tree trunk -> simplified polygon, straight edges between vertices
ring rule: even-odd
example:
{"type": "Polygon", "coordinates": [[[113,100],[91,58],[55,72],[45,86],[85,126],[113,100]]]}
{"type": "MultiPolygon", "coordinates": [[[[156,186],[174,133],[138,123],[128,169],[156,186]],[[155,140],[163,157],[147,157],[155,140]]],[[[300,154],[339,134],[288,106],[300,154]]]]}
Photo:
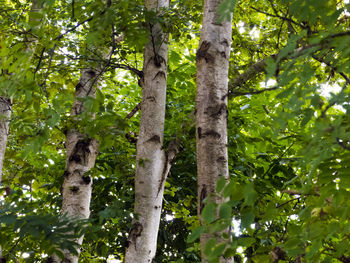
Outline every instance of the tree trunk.
{"type": "MultiPolygon", "coordinates": [[[[1,94],[0,99],[0,184],[2,183],[3,165],[5,154],[7,142],[9,131],[9,126],[11,117],[12,109],[12,99],[6,96],[6,94],[1,94]]],[[[29,20],[30,21],[36,20],[34,19],[32,14],[40,10],[37,0],[32,0],[31,11],[30,9],[29,20]]],[[[33,40],[34,43],[29,44],[26,51],[33,52],[35,45],[35,41],[33,40]]],[[[6,261],[2,254],[2,249],[0,246],[0,263],[5,263],[6,261]]],[[[31,56],[29,60],[33,57],[31,56]]],[[[5,74],[7,73],[2,73],[5,74]]]]}
{"type": "MultiPolygon", "coordinates": [[[[96,158],[98,153],[98,144],[97,140],[90,138],[85,134],[81,134],[78,130],[72,129],[67,132],[66,139],[66,169],[64,173],[64,181],[62,187],[62,194],[63,198],[62,205],[62,213],[74,219],[85,219],[89,218],[90,212],[90,204],[92,188],[92,179],[88,172],[94,167],[96,158]]],[[[90,97],[95,97],[96,93],[96,88],[93,86],[98,83],[97,79],[101,73],[97,70],[91,69],[85,69],[81,71],[81,76],[76,88],[75,100],[72,107],[71,114],[73,118],[83,113],[84,110],[83,103],[84,102],[78,99],[90,97]]],[[[62,262],[77,263],[80,255],[74,255],[68,251],[63,251],[64,255],[64,259],[60,259],[57,255],[53,255],[50,262],[62,262]]],[[[83,236],[76,241],[80,246],[83,240],[83,236]]]]}
{"type": "MultiPolygon", "coordinates": [[[[1,96],[0,99],[0,185],[2,181],[2,175],[3,163],[5,154],[8,135],[10,118],[11,116],[11,107],[12,107],[10,99],[1,96]]],[[[2,255],[2,250],[0,246],[0,263],[2,263],[6,262],[5,258],[2,255]]]]}
{"type": "Polygon", "coordinates": [[[2,180],[2,171],[4,158],[6,147],[8,135],[9,127],[9,123],[11,115],[11,100],[1,96],[0,99],[0,184],[2,180]]]}
{"type": "MultiPolygon", "coordinates": [[[[231,44],[232,26],[232,22],[225,20],[219,24],[217,10],[222,0],[204,0],[204,9],[203,22],[199,46],[196,57],[197,67],[196,123],[197,127],[197,161],[198,183],[198,214],[202,223],[201,214],[204,205],[202,200],[212,193],[215,193],[216,183],[220,177],[229,178],[228,169],[227,134],[227,106],[228,80],[228,70],[231,44]]],[[[204,252],[204,247],[207,241],[213,237],[220,237],[221,233],[206,234],[201,235],[201,245],[202,261],[207,262],[204,252]]],[[[222,198],[213,196],[211,200],[219,204],[224,201],[222,198]]],[[[220,257],[220,262],[233,262],[233,259],[220,257]]],[[[224,232],[229,233],[229,228],[224,232]]],[[[218,238],[218,241],[224,241],[218,238]]]]}
{"type": "MultiPolygon", "coordinates": [[[[144,50],[144,62],[143,71],[144,77],[141,82],[143,93],[143,98],[141,108],[141,114],[140,129],[137,145],[135,184],[135,205],[134,209],[135,217],[133,222],[133,226],[129,234],[125,258],[125,263],[142,263],[153,262],[155,256],[157,245],[157,240],[162,204],[165,179],[170,168],[170,164],[176,150],[170,148],[164,153],[163,146],[164,120],[165,116],[166,90],[167,66],[168,44],[167,46],[168,35],[163,33],[160,25],[149,21],[150,39],[144,50]]],[[[145,7],[149,10],[159,12],[159,8],[165,8],[169,7],[169,0],[145,0],[145,7]]]]}

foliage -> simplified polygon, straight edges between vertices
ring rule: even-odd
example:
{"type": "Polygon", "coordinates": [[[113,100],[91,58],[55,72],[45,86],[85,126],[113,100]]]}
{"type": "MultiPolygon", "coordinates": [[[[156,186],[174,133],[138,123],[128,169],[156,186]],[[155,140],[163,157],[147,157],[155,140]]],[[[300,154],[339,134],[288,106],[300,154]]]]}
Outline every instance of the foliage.
{"type": "MultiPolygon", "coordinates": [[[[180,150],[166,184],[156,262],[200,262],[198,238],[202,233],[232,226],[232,236],[224,236],[224,241],[211,240],[205,250],[212,262],[217,262],[219,255],[233,256],[238,263],[245,258],[252,262],[349,262],[349,188],[349,100],[350,69],[349,52],[349,3],[332,0],[317,1],[293,0],[223,1],[220,10],[223,19],[234,10],[233,23],[232,54],[230,59],[228,137],[230,181],[217,181],[217,195],[227,199],[220,207],[208,202],[203,211],[205,225],[199,226],[197,214],[195,128],[195,54],[199,40],[202,6],[201,1],[175,0],[160,19],[163,29],[170,33],[169,45],[168,82],[164,148],[175,136],[181,140],[180,150]],[[264,62],[263,71],[254,66],[259,60],[264,62]],[[235,86],[239,76],[244,80],[235,86]],[[245,80],[247,72],[253,72],[245,80]]],[[[13,98],[13,106],[8,145],[0,190],[0,245],[10,260],[24,262],[39,262],[59,248],[74,249],[74,244],[62,242],[72,236],[85,234],[80,262],[105,262],[109,256],[122,260],[133,214],[133,177],[135,170],[135,151],[140,112],[127,119],[127,115],[141,102],[141,89],[138,84],[142,68],[142,52],[149,33],[145,24],[152,15],[144,9],[142,1],[120,0],[108,7],[108,1],[42,1],[42,9],[29,20],[31,2],[6,0],[0,3],[0,95],[13,98]],[[100,152],[92,174],[94,185],[89,222],[68,222],[59,212],[62,200],[60,194],[65,162],[65,131],[74,126],[100,141],[100,152]],[[84,106],[96,115],[94,120],[83,114],[79,119],[72,120],[69,115],[75,89],[82,68],[91,67],[97,63],[104,64],[102,87],[95,99],[85,99],[84,106]],[[113,56],[108,61],[95,51],[98,46],[114,49],[113,56]],[[31,256],[23,260],[23,252],[31,256]],[[122,34],[123,41],[115,41],[122,34]]]]}

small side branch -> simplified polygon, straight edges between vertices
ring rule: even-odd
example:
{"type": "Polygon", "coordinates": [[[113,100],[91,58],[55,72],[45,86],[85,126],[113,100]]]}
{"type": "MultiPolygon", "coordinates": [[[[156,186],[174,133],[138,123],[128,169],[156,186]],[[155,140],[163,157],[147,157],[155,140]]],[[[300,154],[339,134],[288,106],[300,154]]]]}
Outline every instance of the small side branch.
{"type": "Polygon", "coordinates": [[[160,182],[159,183],[157,194],[158,195],[161,190],[170,171],[171,166],[176,157],[179,152],[179,145],[180,143],[178,139],[176,137],[174,140],[170,141],[170,142],[166,151],[165,152],[165,158],[163,170],[160,182]]]}
{"type": "MultiPolygon", "coordinates": [[[[283,61],[289,58],[291,59],[295,59],[303,55],[311,49],[316,49],[312,51],[315,52],[323,49],[324,48],[329,48],[329,44],[330,40],[335,38],[342,37],[350,35],[350,31],[346,31],[331,35],[326,37],[319,43],[315,44],[311,44],[307,46],[300,47],[290,52],[284,57],[279,57],[279,52],[257,62],[251,66],[243,73],[237,76],[234,80],[229,82],[229,93],[221,98],[224,99],[229,95],[235,95],[234,89],[245,84],[246,82],[255,77],[260,73],[265,71],[267,65],[266,62],[269,57],[279,62],[283,61]]],[[[338,72],[346,81],[349,85],[350,80],[344,73],[338,72]]],[[[238,94],[241,95],[249,95],[250,93],[246,94],[238,94]]],[[[251,94],[256,94],[255,92],[251,94]]],[[[256,93],[258,94],[262,92],[256,93]]]]}
{"type": "Polygon", "coordinates": [[[231,95],[236,97],[239,96],[250,95],[263,93],[267,91],[277,90],[279,88],[278,86],[274,86],[274,87],[262,89],[260,90],[256,90],[256,89],[248,91],[248,92],[231,91],[230,90],[229,95],[231,95]]]}
{"type": "Polygon", "coordinates": [[[141,106],[141,102],[137,104],[134,108],[126,117],[127,119],[131,119],[136,113],[139,109],[140,111],[141,106]]]}

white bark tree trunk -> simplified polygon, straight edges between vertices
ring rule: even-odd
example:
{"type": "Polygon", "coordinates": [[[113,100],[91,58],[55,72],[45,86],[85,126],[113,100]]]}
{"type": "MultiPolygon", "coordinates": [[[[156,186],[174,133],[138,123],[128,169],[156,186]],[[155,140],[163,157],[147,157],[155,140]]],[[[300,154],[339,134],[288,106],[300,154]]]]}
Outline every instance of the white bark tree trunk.
{"type": "MultiPolygon", "coordinates": [[[[6,148],[9,129],[9,124],[11,116],[11,107],[12,107],[10,99],[0,96],[0,185],[2,181],[2,172],[4,159],[6,148]]],[[[0,246],[0,263],[5,263],[6,259],[2,256],[2,250],[0,246]]]]}
{"type": "Polygon", "coordinates": [[[2,180],[2,174],[3,164],[5,153],[7,142],[9,128],[9,124],[11,115],[11,103],[10,99],[1,96],[0,99],[0,184],[2,180]]]}
{"type": "MultiPolygon", "coordinates": [[[[164,120],[165,116],[166,91],[168,43],[168,36],[162,32],[161,26],[150,21],[148,25],[150,30],[150,39],[144,50],[144,62],[143,71],[144,77],[141,82],[143,93],[143,98],[141,106],[141,113],[140,130],[138,138],[137,149],[135,183],[135,205],[134,209],[135,217],[132,228],[129,234],[125,258],[125,263],[144,263],[153,262],[157,247],[157,238],[161,213],[165,179],[170,168],[171,160],[176,153],[176,149],[170,148],[164,153],[163,146],[164,120]]],[[[169,7],[169,0],[145,0],[145,6],[148,10],[152,10],[158,13],[160,8],[165,8],[169,7]]]]}
{"type": "MultiPolygon", "coordinates": [[[[217,10],[222,0],[204,0],[204,14],[199,46],[196,57],[197,67],[196,123],[197,127],[197,161],[198,183],[198,214],[200,219],[203,206],[203,199],[212,193],[215,193],[216,183],[220,177],[229,178],[228,169],[227,134],[227,113],[228,74],[232,29],[232,22],[225,20],[219,23],[217,10]]],[[[204,252],[204,247],[209,238],[221,236],[221,233],[201,234],[201,241],[202,261],[207,262],[204,252]]],[[[225,258],[221,257],[219,262],[224,263],[233,262],[233,258],[225,258]]],[[[221,197],[211,199],[219,204],[224,201],[221,197]]],[[[229,233],[229,228],[225,231],[229,233]]]]}
{"type": "MultiPolygon", "coordinates": [[[[62,213],[73,219],[85,219],[89,218],[90,212],[90,204],[92,189],[92,179],[88,172],[94,167],[96,158],[98,153],[98,141],[83,134],[75,129],[72,129],[67,132],[66,139],[66,169],[64,173],[64,181],[62,187],[62,194],[63,198],[62,205],[62,213]]],[[[100,74],[99,70],[89,69],[85,69],[81,71],[81,76],[76,88],[75,100],[72,107],[71,114],[72,118],[81,114],[84,112],[83,101],[79,100],[80,98],[95,97],[96,93],[96,89],[94,86],[98,84],[98,78],[100,74]]],[[[64,259],[60,259],[57,255],[53,255],[50,262],[78,263],[79,255],[74,255],[68,251],[63,251],[64,255],[64,259]]],[[[83,236],[76,241],[80,246],[83,241],[83,236]]],[[[92,114],[90,118],[94,118],[92,114]]]]}

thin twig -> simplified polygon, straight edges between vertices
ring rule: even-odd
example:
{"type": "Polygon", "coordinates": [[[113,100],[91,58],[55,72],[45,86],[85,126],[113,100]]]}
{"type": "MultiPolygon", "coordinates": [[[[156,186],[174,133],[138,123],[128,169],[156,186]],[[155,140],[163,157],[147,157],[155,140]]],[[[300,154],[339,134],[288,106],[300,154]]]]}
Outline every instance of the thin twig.
{"type": "Polygon", "coordinates": [[[274,86],[274,87],[262,89],[260,90],[254,90],[247,92],[231,91],[230,90],[229,95],[236,96],[234,97],[248,95],[258,94],[268,91],[276,90],[280,87],[278,86],[274,86]]]}
{"type": "Polygon", "coordinates": [[[46,98],[48,99],[48,94],[46,88],[46,82],[49,75],[52,63],[54,52],[55,54],[56,42],[50,51],[50,54],[48,66],[44,79],[43,83],[40,85],[43,89],[45,93],[46,98]]]}
{"type": "Polygon", "coordinates": [[[263,11],[260,10],[254,7],[249,7],[252,9],[258,12],[259,13],[265,14],[265,15],[273,17],[279,18],[283,20],[288,21],[304,29],[307,29],[307,27],[294,21],[295,20],[285,17],[281,16],[277,14],[276,15],[263,11]]]}
{"type": "Polygon", "coordinates": [[[44,53],[46,49],[46,47],[44,47],[41,52],[39,59],[39,61],[36,68],[34,72],[34,79],[36,74],[40,68],[41,63],[43,59],[44,53]]]}
{"type": "Polygon", "coordinates": [[[297,200],[298,200],[299,202],[301,197],[296,197],[298,198],[294,198],[290,200],[289,200],[284,203],[277,205],[276,208],[282,207],[283,206],[289,203],[297,200]]]}

